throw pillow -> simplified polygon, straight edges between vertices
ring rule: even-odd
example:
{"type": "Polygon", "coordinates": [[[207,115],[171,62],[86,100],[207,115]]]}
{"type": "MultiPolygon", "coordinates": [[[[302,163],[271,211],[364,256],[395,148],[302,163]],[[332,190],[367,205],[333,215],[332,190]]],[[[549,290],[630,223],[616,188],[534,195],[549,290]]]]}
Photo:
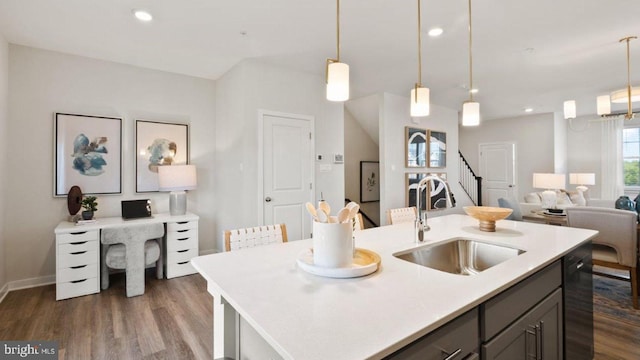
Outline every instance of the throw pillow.
{"type": "Polygon", "coordinates": [[[522,221],[522,215],[520,207],[518,202],[517,201],[513,201],[509,199],[503,198],[499,198],[498,201],[499,207],[513,209],[513,212],[505,219],[520,221],[522,221]]]}

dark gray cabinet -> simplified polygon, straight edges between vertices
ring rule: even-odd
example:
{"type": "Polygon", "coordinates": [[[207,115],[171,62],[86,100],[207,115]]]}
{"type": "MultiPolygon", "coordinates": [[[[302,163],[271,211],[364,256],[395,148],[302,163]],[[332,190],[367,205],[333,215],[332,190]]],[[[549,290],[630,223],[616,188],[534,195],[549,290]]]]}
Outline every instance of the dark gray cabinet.
{"type": "Polygon", "coordinates": [[[558,288],[549,296],[489,341],[482,345],[482,358],[494,360],[528,360],[532,359],[549,360],[558,360],[563,358],[562,305],[562,289],[558,288]]]}

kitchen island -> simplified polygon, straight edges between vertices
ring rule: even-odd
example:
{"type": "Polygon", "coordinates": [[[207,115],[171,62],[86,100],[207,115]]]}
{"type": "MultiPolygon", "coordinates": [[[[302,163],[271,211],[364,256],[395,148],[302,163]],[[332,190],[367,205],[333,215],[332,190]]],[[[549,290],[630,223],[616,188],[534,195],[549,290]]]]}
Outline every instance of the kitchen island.
{"type": "Polygon", "coordinates": [[[381,265],[378,271],[368,276],[348,279],[332,279],[306,273],[297,267],[296,258],[311,247],[311,239],[198,257],[192,260],[192,264],[206,280],[214,302],[214,357],[251,358],[251,351],[256,358],[313,359],[379,359],[391,354],[479,306],[552,264],[590,240],[597,232],[588,230],[511,221],[498,221],[495,233],[481,232],[475,219],[465,215],[449,215],[429,219],[430,230],[424,243],[414,243],[414,228],[412,224],[394,225],[356,232],[356,247],[372,250],[381,256],[381,265]],[[456,238],[464,238],[521,249],[524,253],[472,276],[466,276],[447,273],[399,259],[392,255],[416,247],[428,246],[456,238]],[[244,348],[242,355],[238,357],[238,348],[244,348]]]}

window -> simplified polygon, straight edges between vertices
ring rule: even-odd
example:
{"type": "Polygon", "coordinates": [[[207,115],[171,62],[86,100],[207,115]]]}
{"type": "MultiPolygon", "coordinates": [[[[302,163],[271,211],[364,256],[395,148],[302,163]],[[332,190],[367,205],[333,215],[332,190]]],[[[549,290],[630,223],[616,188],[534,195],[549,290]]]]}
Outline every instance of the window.
{"type": "Polygon", "coordinates": [[[625,128],[623,131],[623,161],[624,183],[625,187],[640,187],[640,127],[636,127],[632,128],[625,128]]]}

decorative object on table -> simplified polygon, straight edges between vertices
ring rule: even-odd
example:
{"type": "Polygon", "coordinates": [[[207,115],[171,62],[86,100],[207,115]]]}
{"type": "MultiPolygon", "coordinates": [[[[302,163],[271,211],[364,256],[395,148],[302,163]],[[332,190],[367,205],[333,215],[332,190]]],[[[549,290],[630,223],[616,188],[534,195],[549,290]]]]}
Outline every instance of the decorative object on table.
{"type": "Polygon", "coordinates": [[[80,187],[74,185],[70,189],[67,195],[67,205],[70,217],[69,216],[69,221],[73,222],[77,220],[77,215],[82,206],[82,198],[83,196],[80,187]]]}
{"type": "Polygon", "coordinates": [[[352,264],[354,244],[353,243],[353,225],[349,222],[342,223],[334,222],[324,222],[313,221],[313,262],[315,266],[330,268],[336,268],[347,267],[352,264]]]}
{"type": "Polygon", "coordinates": [[[380,200],[380,188],[379,165],[379,161],[360,161],[360,202],[364,203],[367,202],[375,202],[380,200]]]}
{"type": "Polygon", "coordinates": [[[496,221],[506,219],[514,210],[505,208],[484,206],[466,206],[462,209],[470,216],[478,220],[479,220],[479,227],[481,231],[492,232],[496,232],[496,221]]]}
{"type": "Polygon", "coordinates": [[[427,167],[427,130],[418,128],[408,127],[405,127],[405,147],[406,167],[410,168],[419,167],[427,167]]]}
{"type": "Polygon", "coordinates": [[[145,192],[154,192],[159,191],[158,169],[163,166],[188,164],[189,160],[189,124],[159,122],[142,120],[136,120],[136,192],[140,193],[145,192]]]}
{"type": "Polygon", "coordinates": [[[555,209],[557,206],[557,195],[554,190],[562,189],[565,188],[566,178],[565,174],[543,173],[533,173],[533,188],[545,189],[541,195],[541,204],[543,209],[555,209]]]}
{"type": "Polygon", "coordinates": [[[442,168],[446,167],[446,133],[444,132],[429,130],[428,135],[428,167],[433,168],[442,168]]]}
{"type": "Polygon", "coordinates": [[[595,185],[595,173],[569,173],[569,184],[576,185],[577,195],[575,199],[576,205],[582,206],[586,206],[586,197],[585,195],[588,190],[587,185],[595,185]]]}
{"type": "Polygon", "coordinates": [[[172,216],[185,214],[187,207],[186,190],[192,190],[196,189],[197,185],[196,167],[193,165],[173,165],[169,166],[162,166],[158,168],[159,182],[159,191],[170,191],[170,213],[172,216]]]}
{"type": "Polygon", "coordinates": [[[632,200],[626,195],[622,195],[616,200],[615,205],[615,209],[619,209],[632,211],[636,211],[636,205],[633,200],[632,200]]]}
{"type": "Polygon", "coordinates": [[[639,213],[639,217],[640,215],[640,194],[639,194],[634,198],[635,208],[636,212],[639,213]]]}
{"type": "Polygon", "coordinates": [[[315,275],[333,278],[353,278],[368,275],[377,271],[381,261],[380,256],[376,253],[370,250],[360,248],[356,248],[351,264],[345,267],[330,268],[317,266],[314,262],[314,253],[311,248],[300,253],[296,261],[299,267],[305,271],[315,275]]]}
{"type": "Polygon", "coordinates": [[[84,210],[82,213],[82,219],[85,220],[92,220],[95,212],[97,211],[97,198],[94,196],[87,196],[82,199],[81,203],[82,207],[84,210]]]}
{"type": "Polygon", "coordinates": [[[66,196],[73,183],[78,186],[88,194],[121,194],[121,155],[122,119],[118,118],[59,113],[55,113],[54,126],[55,137],[54,196],[66,196]]]}

